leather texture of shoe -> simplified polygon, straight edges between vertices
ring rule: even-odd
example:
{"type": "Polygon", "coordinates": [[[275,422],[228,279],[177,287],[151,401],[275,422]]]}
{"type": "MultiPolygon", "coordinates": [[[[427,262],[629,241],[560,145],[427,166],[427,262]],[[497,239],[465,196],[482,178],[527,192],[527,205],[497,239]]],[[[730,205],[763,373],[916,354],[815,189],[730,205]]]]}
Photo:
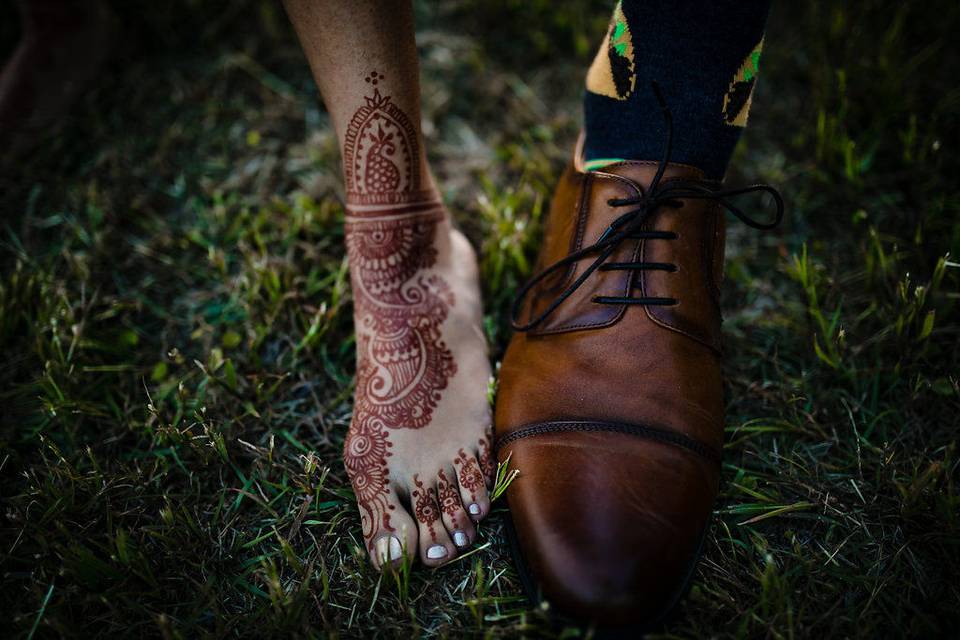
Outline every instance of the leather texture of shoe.
{"type": "Polygon", "coordinates": [[[578,168],[579,152],[560,180],[553,199],[537,268],[539,274],[521,291],[513,312],[515,333],[502,362],[495,420],[499,459],[520,473],[506,492],[524,568],[551,605],[574,617],[612,626],[650,624],[662,618],[681,597],[693,573],[718,490],[723,431],[719,291],[723,267],[725,231],[724,207],[753,227],[768,229],[779,222],[783,208],[779,194],[766,185],[723,191],[718,183],[704,181],[699,169],[667,162],[621,162],[590,173],[578,168]],[[727,200],[746,191],[768,191],[778,203],[777,220],[771,224],[755,223],[727,200]]]}

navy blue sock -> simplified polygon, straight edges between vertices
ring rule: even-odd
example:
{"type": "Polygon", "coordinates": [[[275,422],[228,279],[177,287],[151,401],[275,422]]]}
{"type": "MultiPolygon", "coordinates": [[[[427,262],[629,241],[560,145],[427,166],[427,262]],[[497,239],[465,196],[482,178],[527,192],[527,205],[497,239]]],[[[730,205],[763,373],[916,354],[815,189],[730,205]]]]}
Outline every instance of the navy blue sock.
{"type": "Polygon", "coordinates": [[[675,127],[671,161],[697,166],[710,178],[721,179],[746,121],[759,68],[763,35],[771,0],[623,0],[617,3],[608,33],[588,73],[584,101],[585,123],[585,157],[587,169],[596,169],[620,160],[659,160],[663,152],[665,124],[650,83],[657,82],[672,113],[675,127]]]}

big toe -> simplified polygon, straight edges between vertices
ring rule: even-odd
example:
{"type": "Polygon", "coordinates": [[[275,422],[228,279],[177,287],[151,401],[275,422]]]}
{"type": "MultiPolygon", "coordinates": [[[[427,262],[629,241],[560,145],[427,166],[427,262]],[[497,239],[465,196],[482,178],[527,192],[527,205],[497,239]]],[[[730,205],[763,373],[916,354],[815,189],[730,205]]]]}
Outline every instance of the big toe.
{"type": "Polygon", "coordinates": [[[709,519],[716,482],[716,466],[672,445],[646,441],[626,434],[569,433],[517,440],[507,448],[514,453],[510,463],[523,471],[507,492],[511,513],[526,564],[547,599],[574,616],[607,625],[648,624],[662,618],[682,594],[695,565],[703,535],[709,519]]]}
{"type": "Polygon", "coordinates": [[[372,564],[378,570],[389,568],[398,568],[404,561],[411,562],[416,556],[418,545],[418,528],[414,520],[401,504],[395,491],[389,490],[384,493],[378,504],[360,503],[363,527],[372,564]]]}

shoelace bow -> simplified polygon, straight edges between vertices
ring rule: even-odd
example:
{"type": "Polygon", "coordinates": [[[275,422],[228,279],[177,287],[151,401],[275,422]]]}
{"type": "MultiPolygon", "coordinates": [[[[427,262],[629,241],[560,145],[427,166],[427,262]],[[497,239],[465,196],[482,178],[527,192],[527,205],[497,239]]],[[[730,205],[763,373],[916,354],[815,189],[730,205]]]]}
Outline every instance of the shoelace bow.
{"type": "MultiPolygon", "coordinates": [[[[512,308],[511,323],[516,331],[529,331],[544,321],[596,271],[621,270],[639,271],[644,270],[676,271],[676,265],[668,263],[638,262],[605,262],[624,241],[636,239],[671,240],[677,237],[675,233],[642,229],[650,216],[662,207],[682,208],[681,199],[714,200],[741,221],[751,227],[760,230],[770,230],[781,222],[784,212],[784,202],[778,190],[767,184],[757,184],[731,189],[721,189],[707,182],[680,180],[671,180],[661,186],[661,181],[671,157],[673,133],[672,115],[657,84],[652,82],[652,88],[661,109],[666,125],[666,138],[663,156],[649,188],[635,196],[609,199],[607,204],[612,207],[635,207],[616,218],[595,243],[570,254],[543,270],[524,285],[518,293],[512,308]],[[518,320],[526,297],[536,285],[551,275],[593,254],[598,254],[596,258],[579,277],[566,288],[536,317],[522,325],[518,320]],[[772,196],[776,205],[776,214],[771,222],[757,222],[728,199],[750,193],[767,192],[772,196]]],[[[622,296],[595,296],[593,302],[602,304],[674,305],[678,302],[674,298],[622,296]]]]}

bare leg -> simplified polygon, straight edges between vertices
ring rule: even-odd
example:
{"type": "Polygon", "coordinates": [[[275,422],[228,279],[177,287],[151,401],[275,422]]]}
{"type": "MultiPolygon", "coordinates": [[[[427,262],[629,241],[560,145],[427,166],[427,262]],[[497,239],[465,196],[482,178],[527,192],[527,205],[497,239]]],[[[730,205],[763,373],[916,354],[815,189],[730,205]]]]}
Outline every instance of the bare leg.
{"type": "Polygon", "coordinates": [[[451,226],[449,216],[439,199],[426,160],[420,127],[418,62],[414,38],[412,8],[409,2],[362,0],[348,3],[284,0],[340,140],[347,197],[346,237],[354,298],[358,372],[353,419],[345,445],[344,460],[355,491],[363,523],[364,536],[375,565],[399,559],[404,548],[433,567],[449,560],[475,539],[474,523],[489,512],[487,485],[492,474],[489,409],[485,392],[490,373],[483,334],[475,254],[464,237],[451,226]]]}

